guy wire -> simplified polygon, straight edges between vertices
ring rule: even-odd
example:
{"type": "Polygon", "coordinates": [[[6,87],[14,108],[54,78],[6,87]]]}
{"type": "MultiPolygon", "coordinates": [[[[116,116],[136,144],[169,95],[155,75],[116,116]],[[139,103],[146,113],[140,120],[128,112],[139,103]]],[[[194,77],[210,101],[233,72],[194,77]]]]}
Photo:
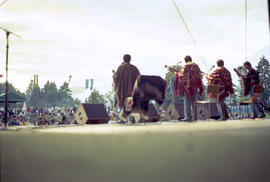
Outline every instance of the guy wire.
{"type": "Polygon", "coordinates": [[[187,30],[192,40],[192,41],[196,48],[202,60],[205,65],[205,66],[209,73],[210,71],[207,66],[207,64],[206,64],[202,55],[200,52],[200,51],[197,45],[195,40],[192,35],[191,32],[188,27],[178,7],[174,0],[172,0],[173,3],[175,7],[176,8],[179,15],[182,20],[184,25],[185,25],[185,27],[187,30]]]}

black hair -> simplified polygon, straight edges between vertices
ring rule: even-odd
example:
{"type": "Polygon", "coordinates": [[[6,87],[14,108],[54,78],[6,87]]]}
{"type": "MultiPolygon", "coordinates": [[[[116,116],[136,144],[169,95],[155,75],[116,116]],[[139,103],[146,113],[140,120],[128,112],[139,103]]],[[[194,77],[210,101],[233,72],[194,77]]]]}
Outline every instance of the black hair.
{"type": "Polygon", "coordinates": [[[123,57],[124,62],[130,62],[131,58],[132,57],[128,54],[125,54],[123,57]]]}

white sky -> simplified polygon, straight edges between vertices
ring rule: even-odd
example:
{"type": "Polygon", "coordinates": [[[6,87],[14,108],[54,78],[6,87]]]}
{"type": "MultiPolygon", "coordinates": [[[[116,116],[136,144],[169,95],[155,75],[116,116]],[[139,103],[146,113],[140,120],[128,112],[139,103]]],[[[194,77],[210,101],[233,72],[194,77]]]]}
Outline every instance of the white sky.
{"type": "MultiPolygon", "coordinates": [[[[112,79],[112,69],[116,69],[122,61],[122,56],[128,52],[132,57],[131,63],[137,66],[142,74],[157,75],[165,77],[166,70],[163,65],[174,65],[189,54],[200,67],[202,71],[207,72],[207,64],[208,69],[220,58],[225,61],[225,66],[230,70],[236,82],[236,75],[232,70],[243,63],[245,56],[244,0],[175,0],[198,45],[200,52],[207,63],[204,64],[197,49],[193,44],[171,0],[57,0],[8,0],[0,9],[0,26],[19,34],[21,39],[10,35],[9,70],[9,81],[17,88],[24,92],[35,74],[39,74],[39,83],[42,88],[47,81],[55,81],[58,88],[72,75],[70,87],[84,86],[86,79],[94,78],[94,87],[104,93],[111,89],[112,79]]],[[[259,60],[260,54],[265,54],[269,60],[269,36],[267,6],[267,0],[248,0],[248,57],[255,66],[259,60]]],[[[0,73],[5,75],[5,33],[0,30],[0,69],[0,73]]],[[[6,77],[2,77],[0,81],[4,82],[6,77]]]]}

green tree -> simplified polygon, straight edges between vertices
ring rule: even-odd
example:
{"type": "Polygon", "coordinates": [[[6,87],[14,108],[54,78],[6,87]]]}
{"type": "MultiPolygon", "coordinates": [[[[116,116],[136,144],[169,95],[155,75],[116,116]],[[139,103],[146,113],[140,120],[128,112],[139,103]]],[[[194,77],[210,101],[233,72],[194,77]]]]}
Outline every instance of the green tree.
{"type": "Polygon", "coordinates": [[[93,89],[91,93],[87,99],[86,100],[87,103],[96,104],[104,104],[105,106],[106,102],[105,99],[103,95],[99,93],[99,91],[95,89],[93,89]]]}
{"type": "Polygon", "coordinates": [[[69,87],[69,84],[66,82],[65,81],[58,91],[59,97],[60,95],[59,100],[59,105],[62,106],[74,106],[74,101],[71,95],[72,95],[72,92],[69,87]]]}
{"type": "Polygon", "coordinates": [[[241,90],[240,86],[238,85],[233,84],[233,87],[234,93],[230,95],[232,96],[226,98],[228,105],[234,106],[238,105],[239,101],[240,101],[240,97],[239,97],[241,90]]]}
{"type": "MultiPolygon", "coordinates": [[[[238,97],[240,102],[242,101],[246,101],[249,100],[249,97],[245,97],[244,94],[244,87],[242,79],[243,78],[239,78],[238,80],[239,84],[240,85],[236,86],[236,93],[233,93],[237,95],[235,96],[238,97]]],[[[244,75],[248,72],[247,71],[243,66],[239,66],[235,69],[242,75],[244,75]]]]}
{"type": "Polygon", "coordinates": [[[51,82],[47,81],[46,85],[45,83],[43,90],[42,88],[42,93],[41,98],[43,102],[42,103],[43,106],[52,106],[54,107],[59,105],[60,94],[58,92],[57,87],[55,83],[56,82],[51,82]]]}
{"type": "Polygon", "coordinates": [[[37,87],[33,87],[33,89],[29,99],[27,103],[29,105],[35,107],[40,107],[41,102],[40,98],[41,92],[39,86],[35,86],[37,87]]]}
{"type": "Polygon", "coordinates": [[[68,82],[64,82],[62,86],[60,87],[59,92],[65,93],[67,96],[71,96],[72,95],[72,91],[70,90],[68,82]]]}
{"type": "MultiPolygon", "coordinates": [[[[26,91],[28,102],[27,102],[29,106],[37,107],[66,106],[73,107],[75,104],[75,102],[71,95],[72,95],[72,91],[70,90],[68,82],[64,82],[62,86],[61,85],[59,89],[57,89],[55,82],[53,82],[47,81],[43,88],[41,90],[38,86],[34,87],[33,85],[33,81],[31,80],[28,87],[26,91]]],[[[78,99],[77,98],[76,104],[80,103],[78,99]]]]}
{"type": "Polygon", "coordinates": [[[105,101],[105,105],[108,110],[113,110],[114,104],[114,91],[112,90],[108,91],[104,96],[105,101]]]}
{"type": "MultiPolygon", "coordinates": [[[[10,83],[8,83],[8,92],[14,92],[20,95],[24,95],[23,96],[25,95],[19,91],[20,90],[16,88],[10,83]]],[[[0,94],[5,93],[6,85],[5,83],[0,83],[0,94]]]]}
{"type": "MultiPolygon", "coordinates": [[[[174,96],[172,92],[173,92],[174,85],[175,75],[174,73],[168,70],[168,71],[165,76],[165,80],[167,81],[167,88],[165,92],[165,99],[162,105],[162,107],[166,110],[172,102],[179,103],[183,102],[183,99],[181,97],[175,96],[174,96]]],[[[181,70],[181,66],[179,65],[175,65],[171,66],[171,67],[177,70],[181,70]]]]}
{"type": "Polygon", "coordinates": [[[27,101],[28,102],[30,98],[33,91],[33,86],[34,88],[33,81],[32,79],[29,84],[25,93],[27,101]]]}
{"type": "Polygon", "coordinates": [[[262,99],[265,103],[269,103],[270,101],[270,68],[269,61],[263,56],[262,56],[257,66],[256,67],[257,71],[259,71],[260,79],[261,80],[263,81],[263,86],[264,90],[262,95],[262,99]]]}

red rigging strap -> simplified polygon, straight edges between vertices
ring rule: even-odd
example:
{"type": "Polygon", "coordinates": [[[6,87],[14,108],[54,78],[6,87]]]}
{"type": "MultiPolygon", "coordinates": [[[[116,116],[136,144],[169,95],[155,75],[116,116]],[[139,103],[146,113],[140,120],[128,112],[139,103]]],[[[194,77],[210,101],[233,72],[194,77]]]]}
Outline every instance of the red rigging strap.
{"type": "Polygon", "coordinates": [[[173,3],[175,7],[176,8],[179,15],[182,21],[185,26],[185,27],[187,30],[192,40],[192,41],[196,48],[198,52],[199,53],[202,60],[205,65],[205,66],[209,73],[210,71],[207,66],[207,64],[206,64],[202,55],[200,52],[195,40],[192,35],[191,32],[188,27],[178,7],[174,0],[172,0],[173,3]]]}

